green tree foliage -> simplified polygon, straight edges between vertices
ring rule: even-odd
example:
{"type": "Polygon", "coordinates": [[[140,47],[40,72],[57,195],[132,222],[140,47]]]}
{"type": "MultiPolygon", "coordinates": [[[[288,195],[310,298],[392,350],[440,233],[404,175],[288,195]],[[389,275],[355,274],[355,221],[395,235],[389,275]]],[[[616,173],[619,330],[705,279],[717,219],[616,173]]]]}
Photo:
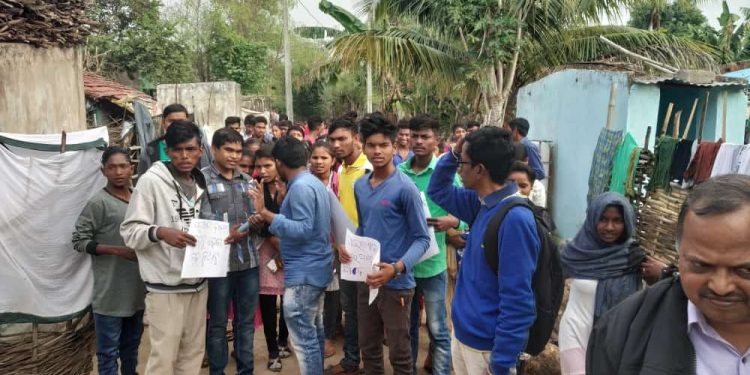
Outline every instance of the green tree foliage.
{"type": "Polygon", "coordinates": [[[513,1],[473,0],[363,0],[362,10],[374,9],[374,26],[366,30],[342,34],[331,43],[333,62],[352,69],[367,60],[381,76],[392,75],[397,82],[420,80],[433,90],[432,94],[447,99],[461,90],[474,110],[483,112],[485,123],[500,124],[506,114],[506,108],[519,84],[518,78],[532,78],[558,65],[603,60],[629,60],[626,56],[599,40],[602,35],[628,49],[661,62],[683,67],[714,67],[713,50],[709,47],[691,40],[670,35],[624,27],[594,26],[603,15],[616,15],[627,0],[517,0],[513,1]]]}
{"type": "MultiPolygon", "coordinates": [[[[364,112],[366,108],[366,78],[363,70],[356,72],[339,72],[329,76],[326,82],[323,99],[324,109],[323,113],[328,117],[336,117],[350,111],[364,112]]],[[[376,102],[380,101],[373,99],[376,102]]]]}
{"type": "MultiPolygon", "coordinates": [[[[726,2],[722,2],[722,13],[718,18],[719,26],[718,30],[711,27],[699,9],[689,0],[680,0],[662,7],[659,14],[660,22],[660,29],[676,36],[689,38],[713,46],[717,51],[717,56],[720,63],[728,63],[750,59],[750,22],[745,18],[731,11],[726,2]]],[[[636,4],[631,9],[631,18],[628,25],[647,30],[651,23],[652,6],[646,2],[636,4]]],[[[747,12],[746,8],[742,8],[739,13],[747,12]]]]}
{"type": "Polygon", "coordinates": [[[195,75],[190,63],[191,54],[185,43],[178,38],[174,24],[161,18],[159,12],[160,1],[152,0],[119,0],[113,1],[97,0],[90,8],[91,15],[101,26],[98,33],[90,37],[87,46],[86,65],[88,69],[113,77],[125,73],[132,80],[136,80],[144,87],[150,87],[160,83],[181,82],[193,80],[195,75]]]}
{"type": "Polygon", "coordinates": [[[265,44],[251,42],[237,34],[226,25],[217,23],[210,36],[207,48],[208,63],[210,71],[209,80],[231,80],[239,83],[243,94],[259,93],[265,83],[265,73],[268,67],[268,50],[265,44]]]}
{"type": "MultiPolygon", "coordinates": [[[[693,29],[708,27],[706,18],[693,2],[686,0],[679,0],[667,5],[660,12],[660,28],[665,30],[675,35],[691,37],[694,35],[693,29]]],[[[646,2],[639,2],[630,8],[630,19],[628,23],[629,26],[641,29],[648,30],[651,24],[652,10],[652,5],[646,2]]]]}
{"type": "MultiPolygon", "coordinates": [[[[158,0],[94,0],[90,10],[92,17],[101,24],[96,35],[89,38],[86,60],[88,69],[142,88],[152,88],[161,83],[179,83],[221,80],[230,80],[240,83],[243,93],[270,96],[275,110],[284,111],[283,49],[282,42],[282,2],[275,0],[173,0],[162,3],[158,0]]],[[[339,115],[347,110],[364,110],[364,82],[357,74],[341,73],[340,81],[310,80],[311,71],[327,59],[328,52],[320,40],[314,39],[323,36],[323,29],[318,27],[296,29],[291,35],[295,108],[295,112],[302,118],[315,114],[330,116],[339,115]]],[[[325,33],[330,36],[337,35],[341,31],[326,29],[325,33]]]]}
{"type": "Polygon", "coordinates": [[[727,63],[750,59],[750,18],[750,8],[743,8],[739,11],[744,14],[744,18],[731,12],[726,2],[722,1],[723,10],[718,19],[720,27],[718,34],[719,38],[718,43],[718,48],[722,62],[727,63]]]}
{"type": "Polygon", "coordinates": [[[295,117],[297,120],[306,119],[314,115],[321,116],[324,112],[324,92],[325,88],[323,82],[317,81],[310,84],[301,86],[293,91],[294,108],[295,112],[295,117]]]}
{"type": "Polygon", "coordinates": [[[313,26],[304,26],[302,27],[297,27],[294,31],[302,37],[310,39],[322,39],[335,37],[341,34],[342,31],[327,27],[313,26]]]}

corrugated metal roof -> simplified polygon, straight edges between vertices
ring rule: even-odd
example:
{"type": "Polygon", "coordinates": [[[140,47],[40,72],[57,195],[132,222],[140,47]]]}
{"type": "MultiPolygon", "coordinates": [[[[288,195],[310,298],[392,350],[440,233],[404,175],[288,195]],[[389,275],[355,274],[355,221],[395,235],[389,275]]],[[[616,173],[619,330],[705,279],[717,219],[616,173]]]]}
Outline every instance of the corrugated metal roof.
{"type": "Polygon", "coordinates": [[[748,84],[747,80],[743,81],[742,80],[722,81],[716,81],[709,83],[698,83],[682,80],[669,76],[664,76],[660,77],[638,78],[633,79],[634,82],[644,84],[661,84],[661,83],[682,85],[704,87],[747,87],[748,84]]]}
{"type": "Polygon", "coordinates": [[[132,112],[132,102],[135,98],[141,101],[152,110],[156,104],[156,100],[150,96],[140,91],[105,78],[97,74],[89,72],[84,72],[83,76],[85,96],[97,101],[100,100],[106,100],[111,102],[132,112]]]}

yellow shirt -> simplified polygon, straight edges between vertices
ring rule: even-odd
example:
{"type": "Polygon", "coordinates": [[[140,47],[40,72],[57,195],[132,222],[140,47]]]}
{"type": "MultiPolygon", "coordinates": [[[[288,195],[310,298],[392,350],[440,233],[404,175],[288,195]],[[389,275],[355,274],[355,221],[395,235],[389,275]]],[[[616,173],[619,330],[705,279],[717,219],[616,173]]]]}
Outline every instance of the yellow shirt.
{"type": "Polygon", "coordinates": [[[352,165],[342,164],[339,169],[339,199],[344,210],[357,228],[358,226],[358,217],[354,192],[354,183],[366,173],[370,172],[374,169],[362,152],[352,165]]]}

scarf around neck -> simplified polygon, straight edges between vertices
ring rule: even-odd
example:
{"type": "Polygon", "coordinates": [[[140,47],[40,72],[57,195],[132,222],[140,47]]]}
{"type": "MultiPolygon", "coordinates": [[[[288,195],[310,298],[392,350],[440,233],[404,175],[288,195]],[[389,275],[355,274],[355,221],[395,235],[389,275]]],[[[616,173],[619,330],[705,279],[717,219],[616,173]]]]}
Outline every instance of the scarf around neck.
{"type": "Polygon", "coordinates": [[[639,266],[644,257],[642,250],[636,246],[633,238],[635,233],[635,217],[633,209],[629,202],[619,193],[608,192],[600,195],[593,199],[588,208],[586,219],[583,226],[572,240],[563,249],[561,256],[562,265],[567,277],[600,281],[597,286],[595,319],[626,297],[640,289],[641,285],[640,279],[639,266]],[[606,244],[600,238],[596,230],[597,224],[608,206],[616,206],[622,209],[625,227],[623,236],[625,240],[615,244],[606,244]]]}

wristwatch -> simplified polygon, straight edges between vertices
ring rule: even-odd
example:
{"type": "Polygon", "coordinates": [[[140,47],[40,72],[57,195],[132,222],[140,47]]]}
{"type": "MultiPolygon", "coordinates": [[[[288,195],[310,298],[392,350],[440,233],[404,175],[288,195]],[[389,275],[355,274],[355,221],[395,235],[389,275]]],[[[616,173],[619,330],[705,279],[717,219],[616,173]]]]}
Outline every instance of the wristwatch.
{"type": "Polygon", "coordinates": [[[403,272],[399,271],[397,264],[398,262],[399,261],[391,263],[392,267],[393,266],[395,274],[394,273],[394,278],[400,277],[402,273],[403,272]]]}

